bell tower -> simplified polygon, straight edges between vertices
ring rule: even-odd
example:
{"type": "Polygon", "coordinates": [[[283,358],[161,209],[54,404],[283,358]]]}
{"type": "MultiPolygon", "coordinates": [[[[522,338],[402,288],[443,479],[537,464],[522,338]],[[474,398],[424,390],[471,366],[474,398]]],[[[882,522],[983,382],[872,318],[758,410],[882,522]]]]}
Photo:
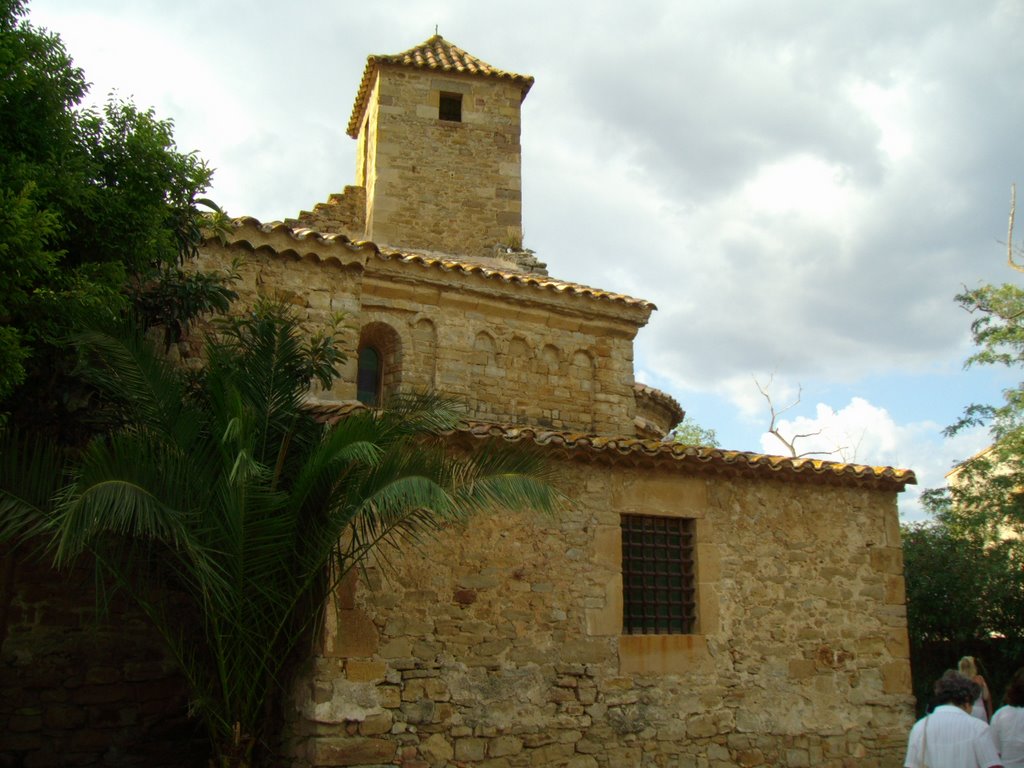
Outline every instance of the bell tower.
{"type": "Polygon", "coordinates": [[[496,246],[520,248],[522,244],[520,110],[534,78],[498,70],[455,46],[436,34],[423,43],[401,54],[369,56],[346,132],[357,141],[356,184],[364,188],[366,197],[364,236],[381,245],[478,257],[492,255],[496,246]]]}

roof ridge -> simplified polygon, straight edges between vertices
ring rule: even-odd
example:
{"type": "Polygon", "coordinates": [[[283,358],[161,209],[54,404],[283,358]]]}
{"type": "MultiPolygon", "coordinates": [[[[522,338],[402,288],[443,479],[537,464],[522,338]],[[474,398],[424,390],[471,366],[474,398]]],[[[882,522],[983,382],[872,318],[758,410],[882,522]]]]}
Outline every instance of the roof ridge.
{"type": "Polygon", "coordinates": [[[673,396],[666,392],[650,385],[639,381],[634,381],[633,388],[636,394],[649,397],[654,400],[662,402],[668,407],[676,409],[682,413],[684,410],[680,404],[673,396]]]}

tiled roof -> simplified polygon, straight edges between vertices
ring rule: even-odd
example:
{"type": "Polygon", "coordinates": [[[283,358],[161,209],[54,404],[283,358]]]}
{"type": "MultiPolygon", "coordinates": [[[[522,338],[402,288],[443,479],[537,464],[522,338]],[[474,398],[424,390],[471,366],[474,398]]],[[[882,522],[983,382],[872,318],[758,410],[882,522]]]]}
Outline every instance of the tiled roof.
{"type": "Polygon", "coordinates": [[[562,450],[572,458],[593,461],[668,466],[674,465],[701,473],[737,476],[772,477],[781,480],[856,485],[901,490],[908,484],[916,484],[916,477],[911,470],[800,458],[794,458],[705,447],[686,446],[673,442],[626,437],[606,436],[550,431],[537,428],[500,425],[489,423],[468,423],[461,431],[478,438],[500,438],[509,442],[529,441],[541,445],[562,450]]]}
{"type": "Polygon", "coordinates": [[[520,84],[524,99],[534,82],[533,77],[511,73],[496,68],[465,52],[436,34],[424,42],[399,54],[369,56],[357,94],[347,130],[351,138],[356,138],[372,85],[374,72],[382,64],[386,64],[447,72],[470,74],[503,79],[520,84]]]}
{"type": "Polygon", "coordinates": [[[280,222],[263,223],[252,217],[240,217],[231,221],[232,232],[227,239],[234,244],[245,244],[254,250],[266,248],[279,255],[293,254],[296,258],[313,260],[325,263],[334,262],[349,264],[359,261],[365,264],[369,258],[421,267],[425,269],[459,273],[485,280],[497,281],[526,288],[613,302],[650,311],[657,307],[648,301],[575,283],[563,281],[541,275],[501,270],[444,257],[395,251],[384,252],[372,241],[354,241],[342,234],[324,234],[312,229],[290,227],[280,222]],[[282,238],[293,244],[283,249],[268,241],[282,238]]]}
{"type": "MultiPolygon", "coordinates": [[[[512,443],[527,442],[555,450],[575,460],[679,468],[697,473],[723,476],[772,478],[782,481],[845,485],[901,491],[909,484],[917,484],[915,473],[906,469],[777,456],[704,447],[686,446],[679,443],[629,437],[605,436],[547,430],[535,427],[510,426],[488,422],[466,421],[453,433],[471,439],[498,439],[512,443]]],[[[366,409],[362,404],[350,402],[338,403],[321,402],[311,406],[317,417],[330,424],[357,410],[366,409]]]]}
{"type": "MultiPolygon", "coordinates": [[[[276,255],[287,256],[324,263],[335,262],[345,264],[364,261],[379,250],[374,243],[367,241],[354,241],[342,233],[322,233],[314,229],[290,227],[280,222],[264,223],[251,216],[234,217],[230,222],[230,231],[225,237],[228,244],[235,245],[244,245],[255,251],[266,250],[276,255]],[[283,247],[279,244],[282,239],[290,245],[283,247]]],[[[217,235],[208,235],[207,240],[215,243],[221,238],[217,235]]]]}
{"type": "Polygon", "coordinates": [[[677,423],[685,417],[685,411],[675,398],[668,394],[660,390],[645,384],[636,381],[633,386],[635,395],[639,398],[647,398],[660,405],[674,415],[677,423]]]}

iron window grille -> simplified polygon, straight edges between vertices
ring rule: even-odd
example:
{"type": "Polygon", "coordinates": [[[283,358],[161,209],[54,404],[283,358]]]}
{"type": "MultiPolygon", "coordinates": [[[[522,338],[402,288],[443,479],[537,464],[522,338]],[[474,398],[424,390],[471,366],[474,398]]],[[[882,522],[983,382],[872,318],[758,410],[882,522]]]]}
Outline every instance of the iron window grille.
{"type": "Polygon", "coordinates": [[[462,94],[455,93],[441,92],[439,98],[439,119],[452,122],[462,122],[462,94]]]}
{"type": "Polygon", "coordinates": [[[691,634],[696,626],[695,548],[695,523],[693,519],[624,514],[621,519],[622,533],[623,634],[691,634]]]}

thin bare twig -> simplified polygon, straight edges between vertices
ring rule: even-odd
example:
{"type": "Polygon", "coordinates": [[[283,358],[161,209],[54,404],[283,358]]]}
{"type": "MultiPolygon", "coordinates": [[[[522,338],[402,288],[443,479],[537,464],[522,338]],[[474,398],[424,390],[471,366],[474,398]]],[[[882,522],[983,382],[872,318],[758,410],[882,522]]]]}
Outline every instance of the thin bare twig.
{"type": "Polygon", "coordinates": [[[770,423],[767,431],[786,447],[793,458],[806,458],[812,456],[825,456],[834,455],[847,449],[843,446],[829,451],[815,451],[797,452],[796,445],[798,440],[814,437],[821,435],[824,430],[818,430],[814,432],[795,434],[789,439],[783,436],[778,427],[778,417],[797,406],[801,402],[802,392],[802,385],[798,385],[798,393],[793,402],[781,409],[777,409],[768,391],[774,378],[772,373],[766,385],[762,386],[760,382],[755,378],[755,384],[760,392],[767,402],[770,410],[770,423]]]}
{"type": "Polygon", "coordinates": [[[1020,272],[1024,272],[1024,266],[1017,263],[1014,258],[1013,244],[1012,240],[1015,220],[1016,194],[1016,184],[1011,184],[1011,196],[1008,223],[1007,250],[1008,265],[1015,270],[1020,272]]]}

